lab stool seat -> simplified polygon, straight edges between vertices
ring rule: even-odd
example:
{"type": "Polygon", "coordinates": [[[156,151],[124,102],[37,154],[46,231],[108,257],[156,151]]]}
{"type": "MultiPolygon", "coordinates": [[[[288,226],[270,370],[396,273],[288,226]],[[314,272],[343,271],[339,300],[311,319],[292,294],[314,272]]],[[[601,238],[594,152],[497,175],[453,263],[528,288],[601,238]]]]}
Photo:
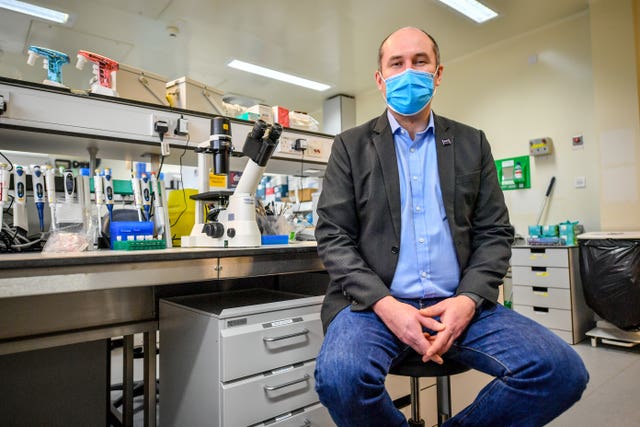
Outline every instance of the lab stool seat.
{"type": "Polygon", "coordinates": [[[438,412],[438,427],[451,417],[452,413],[451,404],[451,399],[450,376],[468,371],[470,368],[458,362],[444,358],[444,364],[440,365],[434,362],[430,361],[426,363],[422,362],[421,356],[412,350],[407,356],[394,362],[391,367],[389,373],[391,374],[410,377],[411,398],[411,417],[408,421],[409,426],[414,427],[425,427],[425,421],[421,419],[420,415],[419,388],[419,378],[424,377],[436,377],[437,410],[438,412]]]}

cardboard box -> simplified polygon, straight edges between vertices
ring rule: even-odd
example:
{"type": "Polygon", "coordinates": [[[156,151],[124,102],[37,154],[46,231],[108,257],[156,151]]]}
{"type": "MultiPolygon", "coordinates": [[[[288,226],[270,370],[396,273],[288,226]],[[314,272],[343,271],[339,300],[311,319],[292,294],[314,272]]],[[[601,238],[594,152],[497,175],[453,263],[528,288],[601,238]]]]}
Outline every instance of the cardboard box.
{"type": "Polygon", "coordinates": [[[257,104],[247,109],[245,112],[258,114],[260,119],[270,124],[274,123],[273,111],[271,107],[266,105],[261,104],[257,104]]]}
{"type": "Polygon", "coordinates": [[[306,202],[312,200],[312,194],[318,190],[315,188],[304,188],[302,189],[289,191],[289,199],[299,202],[306,202]],[[296,198],[299,197],[299,200],[296,198]]]}
{"type": "Polygon", "coordinates": [[[166,95],[172,107],[202,112],[210,114],[228,115],[228,113],[222,99],[224,92],[218,89],[208,86],[203,83],[193,80],[187,77],[180,78],[166,83],[166,95]]]}
{"type": "Polygon", "coordinates": [[[283,107],[277,106],[272,106],[274,123],[278,123],[284,127],[289,127],[290,125],[289,114],[289,110],[283,107]]]}
{"type": "Polygon", "coordinates": [[[119,97],[129,99],[150,103],[168,106],[169,104],[166,98],[166,90],[167,78],[159,75],[124,64],[119,64],[119,70],[115,73],[116,79],[116,87],[119,97]]]}

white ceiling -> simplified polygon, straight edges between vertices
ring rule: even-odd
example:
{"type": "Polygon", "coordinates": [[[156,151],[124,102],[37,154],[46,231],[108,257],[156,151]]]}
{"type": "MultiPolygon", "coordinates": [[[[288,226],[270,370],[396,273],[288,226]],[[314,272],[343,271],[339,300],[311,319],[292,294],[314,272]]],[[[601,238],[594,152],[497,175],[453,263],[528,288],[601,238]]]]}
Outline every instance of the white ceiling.
{"type": "MultiPolygon", "coordinates": [[[[0,11],[0,74],[36,81],[44,79],[44,71],[27,67],[25,52],[29,45],[39,45],[65,52],[73,59],[78,49],[88,50],[172,79],[185,76],[225,91],[254,97],[266,103],[308,112],[321,111],[324,99],[342,93],[356,96],[375,87],[373,78],[379,44],[391,31],[404,26],[420,27],[431,33],[439,42],[444,63],[479,50],[484,47],[557,21],[588,9],[589,0],[484,0],[486,4],[500,13],[499,17],[482,25],[478,25],[434,0],[406,0],[384,1],[356,0],[199,0],[37,0],[39,4],[69,12],[74,16],[71,26],[58,26],[4,10],[0,11]],[[225,65],[234,58],[276,69],[331,85],[327,92],[316,92],[231,69],[225,65]],[[166,29],[170,24],[179,28],[178,37],[171,37],[166,29]]],[[[91,75],[90,66],[81,71],[66,65],[63,70],[65,83],[71,87],[86,88],[91,75]]]]}

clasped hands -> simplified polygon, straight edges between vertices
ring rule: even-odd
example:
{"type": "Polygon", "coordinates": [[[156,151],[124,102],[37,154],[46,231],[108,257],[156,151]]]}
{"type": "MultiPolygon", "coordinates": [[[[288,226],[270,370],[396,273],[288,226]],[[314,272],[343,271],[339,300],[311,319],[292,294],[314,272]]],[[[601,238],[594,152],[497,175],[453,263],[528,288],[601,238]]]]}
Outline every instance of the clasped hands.
{"type": "Polygon", "coordinates": [[[446,353],[468,325],[475,313],[475,302],[467,296],[460,295],[445,299],[435,305],[422,309],[418,309],[410,305],[397,300],[391,296],[386,296],[374,304],[373,309],[390,330],[404,343],[410,346],[418,353],[422,355],[423,363],[431,360],[439,364],[443,363],[442,355],[446,353]],[[423,327],[435,332],[434,335],[423,331],[423,327]]]}

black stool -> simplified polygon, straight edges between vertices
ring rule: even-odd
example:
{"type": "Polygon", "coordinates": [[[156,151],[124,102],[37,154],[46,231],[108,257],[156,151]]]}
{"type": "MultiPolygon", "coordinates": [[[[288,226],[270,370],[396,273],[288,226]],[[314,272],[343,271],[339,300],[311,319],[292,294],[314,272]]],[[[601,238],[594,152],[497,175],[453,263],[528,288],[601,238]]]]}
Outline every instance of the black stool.
{"type": "Polygon", "coordinates": [[[436,385],[438,416],[438,426],[440,426],[452,416],[451,403],[450,376],[468,371],[470,368],[457,362],[445,359],[444,364],[440,365],[430,361],[426,363],[422,362],[421,358],[416,352],[412,351],[406,357],[395,362],[391,367],[389,373],[392,374],[410,377],[411,395],[411,417],[408,421],[409,426],[414,427],[425,427],[425,421],[421,419],[420,415],[419,392],[419,377],[436,377],[436,385]]]}

